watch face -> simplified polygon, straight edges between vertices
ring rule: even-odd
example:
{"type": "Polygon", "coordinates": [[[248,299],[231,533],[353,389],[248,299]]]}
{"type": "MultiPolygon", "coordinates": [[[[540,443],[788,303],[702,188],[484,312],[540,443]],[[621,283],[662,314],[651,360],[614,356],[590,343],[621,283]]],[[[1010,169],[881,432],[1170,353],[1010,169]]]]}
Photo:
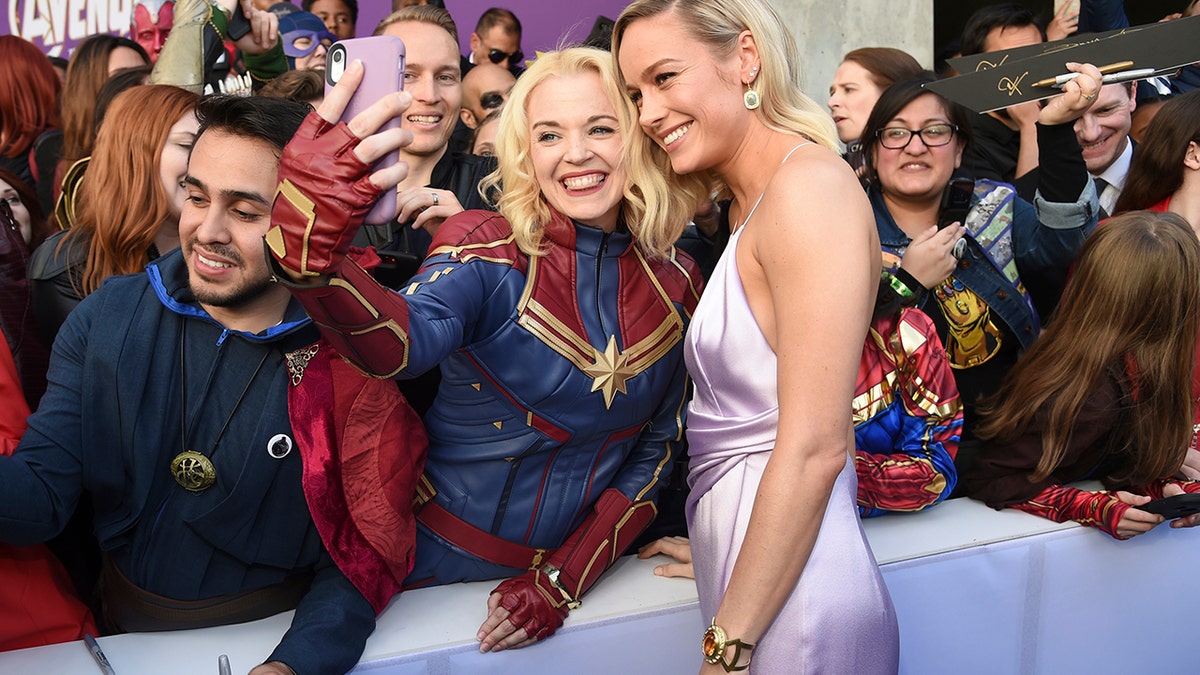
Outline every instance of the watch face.
{"type": "Polygon", "coordinates": [[[715,626],[711,626],[706,631],[703,637],[702,644],[702,652],[706,660],[710,663],[717,663],[721,657],[724,650],[724,639],[721,629],[715,626]]]}

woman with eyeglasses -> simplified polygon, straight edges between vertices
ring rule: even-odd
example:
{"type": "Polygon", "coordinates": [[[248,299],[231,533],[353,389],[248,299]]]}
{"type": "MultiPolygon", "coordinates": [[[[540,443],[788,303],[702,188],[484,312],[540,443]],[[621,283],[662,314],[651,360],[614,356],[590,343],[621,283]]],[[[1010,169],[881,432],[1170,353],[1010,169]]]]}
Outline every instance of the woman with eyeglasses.
{"type": "MultiPolygon", "coordinates": [[[[1020,199],[1011,185],[985,180],[950,183],[971,138],[969,111],[922,86],[936,79],[932,72],[895,84],[882,94],[862,133],[868,158],[868,190],[883,251],[883,263],[890,276],[880,290],[905,305],[919,307],[934,320],[964,403],[964,440],[970,439],[977,398],[996,390],[1002,378],[1039,333],[1041,325],[1032,294],[1056,295],[1056,282],[1027,288],[1021,279],[1032,274],[1040,280],[1065,280],[1066,271],[1089,232],[1095,227],[1098,209],[1095,192],[1073,134],[1072,122],[1089,107],[1099,88],[1100,74],[1092,65],[1071,65],[1070,69],[1081,74],[1042,109],[1037,127],[1041,162],[1037,204],[1020,199]],[[943,195],[957,189],[965,193],[960,212],[943,211],[943,195]]],[[[1043,299],[1053,306],[1058,297],[1043,299]]]]}

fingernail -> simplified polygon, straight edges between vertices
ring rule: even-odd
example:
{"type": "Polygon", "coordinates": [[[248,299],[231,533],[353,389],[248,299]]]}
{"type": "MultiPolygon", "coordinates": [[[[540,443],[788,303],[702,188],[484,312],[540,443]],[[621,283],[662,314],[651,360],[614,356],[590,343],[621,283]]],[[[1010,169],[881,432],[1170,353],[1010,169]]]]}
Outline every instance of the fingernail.
{"type": "Polygon", "coordinates": [[[655,568],[654,570],[654,574],[659,576],[663,576],[663,571],[659,568],[655,568]]]}

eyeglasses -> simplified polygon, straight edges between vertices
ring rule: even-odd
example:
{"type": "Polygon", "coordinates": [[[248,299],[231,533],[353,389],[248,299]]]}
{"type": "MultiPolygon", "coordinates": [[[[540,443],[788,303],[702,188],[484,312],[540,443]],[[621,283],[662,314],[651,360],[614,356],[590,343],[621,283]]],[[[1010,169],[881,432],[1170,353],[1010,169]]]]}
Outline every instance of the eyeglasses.
{"type": "Polygon", "coordinates": [[[499,108],[504,104],[504,98],[499,92],[487,92],[481,96],[480,103],[481,107],[486,110],[491,110],[499,108]]]}
{"type": "Polygon", "coordinates": [[[914,135],[920,135],[922,141],[926,147],[939,147],[950,143],[958,129],[957,125],[947,124],[934,124],[918,130],[912,130],[901,127],[890,127],[877,130],[876,135],[880,143],[884,148],[893,149],[903,149],[908,146],[914,135]]]}
{"type": "Polygon", "coordinates": [[[488,58],[492,63],[497,64],[508,60],[510,64],[520,63],[524,56],[523,52],[519,49],[510,54],[494,48],[489,50],[488,54],[488,58]]]}

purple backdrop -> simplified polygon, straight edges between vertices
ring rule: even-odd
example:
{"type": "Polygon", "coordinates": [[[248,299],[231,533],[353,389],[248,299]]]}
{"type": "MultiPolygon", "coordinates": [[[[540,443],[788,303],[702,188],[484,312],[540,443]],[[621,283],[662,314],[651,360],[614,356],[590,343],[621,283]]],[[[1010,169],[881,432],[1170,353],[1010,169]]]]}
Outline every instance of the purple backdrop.
{"type": "MultiPolygon", "coordinates": [[[[606,16],[614,21],[630,0],[591,0],[585,1],[541,0],[445,0],[445,4],[457,24],[462,54],[468,53],[470,36],[479,18],[488,8],[496,6],[504,7],[514,12],[522,23],[523,33],[521,46],[528,59],[533,59],[536,50],[549,51],[562,43],[581,42],[586,38],[598,16],[606,16]]],[[[360,0],[359,35],[369,35],[379,21],[390,12],[390,3],[386,0],[360,0]]]]}
{"type": "MultiPolygon", "coordinates": [[[[32,41],[49,54],[67,56],[74,45],[87,36],[99,32],[127,34],[131,0],[4,0],[4,11],[0,18],[0,34],[17,34],[32,41]]],[[[504,6],[515,12],[523,24],[522,48],[531,60],[537,50],[547,51],[564,42],[580,42],[586,37],[598,16],[617,17],[629,0],[590,0],[586,2],[570,2],[563,0],[512,0],[508,2],[493,0],[445,0],[458,25],[462,50],[466,53],[470,35],[479,16],[490,6],[504,6]]],[[[389,13],[389,0],[360,0],[358,35],[369,35],[377,22],[389,13]]]]}

